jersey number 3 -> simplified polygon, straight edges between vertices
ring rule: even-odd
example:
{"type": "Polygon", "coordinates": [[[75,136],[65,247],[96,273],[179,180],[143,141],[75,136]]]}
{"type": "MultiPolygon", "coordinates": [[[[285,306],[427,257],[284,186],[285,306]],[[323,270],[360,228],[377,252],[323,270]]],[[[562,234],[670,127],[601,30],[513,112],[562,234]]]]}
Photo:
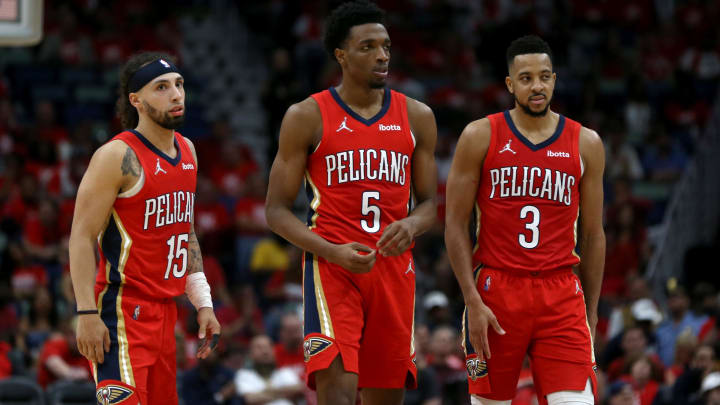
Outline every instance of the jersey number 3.
{"type": "Polygon", "coordinates": [[[171,267],[173,276],[177,278],[181,278],[186,274],[188,258],[187,245],[190,236],[186,233],[179,234],[171,236],[166,242],[169,247],[169,252],[167,258],[168,260],[164,279],[169,279],[171,267]],[[176,259],[181,260],[181,267],[175,261],[176,259]]]}
{"type": "Polygon", "coordinates": [[[532,214],[532,218],[529,222],[525,224],[525,228],[531,231],[532,235],[530,241],[529,241],[524,233],[519,233],[518,238],[519,243],[523,248],[532,249],[538,246],[539,240],[539,234],[540,212],[536,206],[528,205],[522,208],[520,212],[520,218],[524,219],[528,218],[529,214],[532,214]]]}

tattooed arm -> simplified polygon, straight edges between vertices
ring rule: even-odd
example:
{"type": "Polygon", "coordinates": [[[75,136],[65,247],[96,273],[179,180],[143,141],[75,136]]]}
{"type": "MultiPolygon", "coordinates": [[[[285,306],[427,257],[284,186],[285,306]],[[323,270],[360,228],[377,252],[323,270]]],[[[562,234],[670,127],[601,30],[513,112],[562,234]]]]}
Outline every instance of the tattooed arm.
{"type": "MultiPolygon", "coordinates": [[[[212,306],[202,306],[198,308],[197,321],[199,326],[198,337],[203,341],[197,352],[197,358],[206,358],[214,348],[220,333],[221,328],[214,314],[212,306]],[[212,341],[205,336],[213,336],[212,341]]],[[[209,287],[205,278],[204,274],[196,274],[203,273],[203,262],[199,243],[194,228],[194,215],[193,215],[188,243],[189,267],[188,284],[186,291],[190,288],[205,289],[209,292],[209,287]]],[[[193,143],[189,140],[185,138],[194,158],[196,170],[198,169],[197,156],[193,143]]]]}
{"type": "MultiPolygon", "coordinates": [[[[191,222],[191,226],[188,243],[189,261],[188,265],[189,273],[190,274],[198,272],[203,272],[203,264],[200,246],[194,228],[194,213],[191,222]]],[[[189,139],[185,138],[186,141],[192,153],[195,162],[196,172],[198,169],[198,163],[197,154],[193,143],[189,139]]]]}
{"type": "MultiPolygon", "coordinates": [[[[107,143],[95,152],[83,177],[78,190],[71,232],[69,249],[70,257],[70,271],[76,300],[77,310],[97,310],[94,293],[95,267],[95,252],[98,236],[107,221],[118,193],[134,186],[141,174],[141,167],[132,149],[122,142],[117,140],[107,143]]],[[[79,317],[77,329],[77,341],[80,352],[91,361],[102,363],[104,358],[103,347],[107,352],[110,343],[108,331],[98,315],[84,315],[79,317]]]]}

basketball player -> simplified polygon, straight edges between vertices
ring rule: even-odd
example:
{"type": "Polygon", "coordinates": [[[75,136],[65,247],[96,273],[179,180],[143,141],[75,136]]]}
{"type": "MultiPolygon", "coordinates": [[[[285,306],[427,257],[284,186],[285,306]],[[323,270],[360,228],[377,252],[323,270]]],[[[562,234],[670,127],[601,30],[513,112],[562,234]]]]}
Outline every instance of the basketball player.
{"type": "MultiPolygon", "coordinates": [[[[121,71],[118,114],[125,128],[133,128],[119,134],[95,152],[79,187],[70,241],[70,266],[78,313],[77,339],[79,350],[91,363],[97,386],[97,396],[99,404],[177,404],[175,346],[174,330],[177,314],[173,298],[185,292],[198,311],[199,338],[213,337],[216,342],[220,328],[213,311],[210,289],[204,276],[199,245],[193,229],[193,209],[196,185],[197,159],[193,144],[174,130],[183,124],[185,95],[182,75],[169,56],[155,53],[142,53],[131,58],[121,71]],[[95,247],[97,243],[100,255],[97,277],[95,270],[95,247]]],[[[197,356],[205,359],[213,347],[206,338],[197,356]]]]}
{"type": "Polygon", "coordinates": [[[447,184],[447,218],[445,240],[451,263],[462,290],[466,305],[464,323],[466,362],[472,403],[486,405],[510,404],[514,396],[519,373],[526,354],[530,355],[533,377],[541,403],[573,405],[594,403],[594,362],[592,338],[597,320],[597,308],[604,263],[605,239],[602,223],[604,153],[601,141],[595,132],[549,109],[556,79],[552,63],[552,53],[547,43],[535,36],[526,36],[513,41],[507,50],[508,76],[505,84],[515,99],[515,108],[470,123],[464,130],[458,142],[447,184]],[[580,258],[575,252],[578,218],[581,225],[580,258]],[[467,233],[475,207],[473,231],[477,243],[473,246],[467,233]],[[579,279],[571,269],[579,263],[579,279]]]}
{"type": "Polygon", "coordinates": [[[385,13],[373,3],[358,1],[341,4],[328,18],[324,40],[327,50],[342,68],[342,84],[313,95],[289,108],[281,124],[279,149],[271,170],[266,210],[269,225],[277,233],[304,250],[304,350],[309,386],[317,389],[319,405],[354,404],[358,385],[364,404],[401,404],[405,388],[417,385],[412,341],[415,281],[415,267],[410,250],[414,238],[431,227],[435,218],[436,167],[433,154],[436,141],[436,126],[433,113],[427,106],[386,87],[390,57],[390,39],[383,23],[385,13]],[[303,178],[310,203],[307,225],[296,219],[291,209],[303,178]]]}

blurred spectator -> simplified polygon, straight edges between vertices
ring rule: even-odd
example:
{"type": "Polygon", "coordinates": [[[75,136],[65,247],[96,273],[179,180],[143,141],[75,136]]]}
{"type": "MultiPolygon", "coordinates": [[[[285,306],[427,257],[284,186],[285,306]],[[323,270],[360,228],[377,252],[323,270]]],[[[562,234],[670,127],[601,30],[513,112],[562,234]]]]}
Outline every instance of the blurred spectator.
{"type": "Polygon", "coordinates": [[[45,342],[42,348],[38,362],[38,372],[37,376],[38,382],[43,388],[56,381],[63,380],[91,380],[91,375],[89,362],[78,350],[75,335],[75,319],[71,322],[62,322],[60,328],[61,332],[53,334],[45,342]]]}
{"type": "Polygon", "coordinates": [[[628,363],[632,360],[646,355],[653,364],[653,366],[662,370],[662,366],[659,357],[653,353],[648,353],[649,349],[647,339],[642,328],[636,326],[625,330],[622,336],[622,340],[621,347],[623,352],[622,356],[612,361],[607,368],[607,377],[609,382],[613,382],[621,377],[628,363]]]}
{"type": "Polygon", "coordinates": [[[232,396],[225,397],[222,390],[229,382],[231,385],[235,374],[233,370],[222,365],[220,358],[222,354],[221,346],[218,346],[207,358],[198,360],[197,366],[189,370],[181,376],[181,399],[187,404],[198,405],[213,405],[217,404],[234,405],[239,405],[242,403],[239,398],[232,396]]]}
{"type": "Polygon", "coordinates": [[[682,147],[663,131],[655,135],[647,149],[643,161],[643,165],[649,179],[658,182],[672,182],[677,180],[681,175],[687,163],[688,158],[682,147]]]}
{"type": "Polygon", "coordinates": [[[9,357],[9,354],[12,348],[10,344],[4,341],[0,341],[0,380],[11,376],[13,372],[12,363],[9,357]]]}
{"type": "Polygon", "coordinates": [[[250,362],[248,367],[238,370],[235,376],[233,385],[236,393],[248,404],[285,405],[293,405],[293,399],[303,394],[304,384],[293,370],[287,367],[277,368],[271,340],[267,335],[258,335],[251,340],[249,351],[249,358],[250,362]]]}
{"type": "Polygon", "coordinates": [[[438,377],[438,381],[441,388],[443,403],[447,405],[454,404],[469,404],[469,397],[467,393],[467,372],[464,361],[461,357],[459,336],[456,330],[447,326],[438,326],[432,333],[430,341],[430,350],[427,356],[427,362],[434,370],[438,377]]]}
{"type": "Polygon", "coordinates": [[[50,335],[57,327],[57,309],[53,304],[51,295],[47,288],[39,287],[35,289],[35,295],[30,306],[28,313],[20,321],[19,332],[25,337],[25,348],[33,358],[37,358],[44,343],[50,335]]]}
{"type": "Polygon", "coordinates": [[[257,304],[257,299],[251,285],[241,285],[232,287],[233,292],[232,297],[233,306],[222,307],[216,310],[216,316],[222,327],[222,338],[226,340],[232,349],[239,347],[245,347],[253,336],[263,333],[263,316],[257,304]]]}
{"type": "Polygon", "coordinates": [[[452,321],[449,306],[449,301],[446,295],[440,291],[433,291],[426,294],[423,300],[423,307],[426,312],[426,323],[430,331],[434,331],[437,327],[449,324],[452,321]]]}
{"type": "Polygon", "coordinates": [[[417,369],[417,388],[413,390],[406,390],[403,405],[442,405],[441,389],[437,376],[433,367],[429,367],[426,358],[428,347],[428,328],[423,324],[416,324],[414,338],[415,358],[415,362],[417,369]]]}
{"type": "Polygon", "coordinates": [[[218,155],[212,157],[206,162],[212,162],[208,169],[211,179],[221,192],[223,196],[231,201],[241,197],[246,188],[246,182],[249,175],[259,169],[257,164],[252,157],[251,151],[244,145],[231,140],[225,140],[222,145],[218,155]]]}
{"type": "Polygon", "coordinates": [[[245,194],[238,200],[235,206],[236,246],[236,264],[237,268],[235,276],[244,281],[248,276],[248,271],[250,270],[253,251],[260,240],[271,235],[265,216],[265,197],[267,184],[265,176],[261,172],[256,172],[249,175],[247,179],[247,185],[245,194]]]}
{"type": "Polygon", "coordinates": [[[301,101],[304,90],[300,81],[299,81],[291,64],[291,56],[287,49],[279,48],[272,51],[271,59],[271,69],[270,76],[264,86],[261,96],[261,101],[266,113],[266,126],[269,140],[267,154],[267,162],[272,163],[278,148],[278,140],[280,124],[286,111],[291,104],[301,101]]]}
{"type": "Polygon", "coordinates": [[[92,42],[89,37],[80,31],[77,17],[74,11],[70,8],[69,4],[62,4],[56,9],[54,13],[49,13],[54,19],[57,25],[47,33],[40,47],[38,56],[40,61],[51,62],[61,62],[68,65],[85,65],[91,63],[95,58],[92,42]]]}
{"type": "Polygon", "coordinates": [[[627,142],[627,137],[621,124],[616,121],[612,121],[605,130],[605,142],[606,166],[605,175],[609,182],[621,177],[633,180],[638,180],[642,179],[644,174],[640,159],[635,149],[631,144],[627,142]]]}
{"type": "Polygon", "coordinates": [[[621,380],[610,385],[608,392],[607,405],[640,405],[639,399],[629,383],[621,380]]]}
{"type": "Polygon", "coordinates": [[[720,372],[715,372],[708,375],[703,379],[701,392],[702,398],[699,403],[703,405],[720,405],[720,372]]]}
{"type": "Polygon", "coordinates": [[[686,333],[691,333],[696,338],[702,326],[707,320],[707,316],[698,316],[692,313],[689,309],[690,302],[686,292],[685,287],[679,284],[675,281],[671,280],[667,289],[668,297],[668,307],[669,317],[660,324],[657,329],[658,347],[658,353],[665,366],[669,366],[673,363],[676,341],[681,334],[686,333]]]}
{"type": "Polygon", "coordinates": [[[213,183],[205,176],[199,175],[197,179],[197,186],[194,221],[196,234],[201,241],[203,254],[218,255],[231,246],[227,241],[231,236],[231,220],[227,209],[221,202],[218,197],[217,189],[213,183]]]}
{"type": "Polygon", "coordinates": [[[682,372],[675,381],[670,382],[672,385],[672,393],[671,400],[666,402],[669,404],[677,404],[700,397],[701,391],[701,385],[705,379],[717,369],[717,360],[714,348],[708,345],[702,345],[696,349],[687,368],[683,369],[682,372]]]}
{"type": "Polygon", "coordinates": [[[301,378],[304,376],[303,325],[297,314],[293,313],[288,313],[282,316],[278,333],[278,342],[274,346],[274,353],[277,367],[290,367],[294,369],[301,378]]]}
{"type": "Polygon", "coordinates": [[[662,371],[654,361],[646,355],[642,354],[629,363],[626,369],[629,373],[627,380],[631,383],[636,394],[640,401],[640,405],[652,405],[658,392],[662,378],[662,371]]]}
{"type": "Polygon", "coordinates": [[[61,240],[69,234],[69,230],[63,229],[59,226],[59,215],[57,203],[50,199],[44,199],[39,202],[37,213],[33,212],[28,216],[23,228],[23,245],[28,255],[28,259],[34,262],[39,262],[45,264],[58,264],[61,259],[61,255],[65,253],[61,251],[61,240]]]}

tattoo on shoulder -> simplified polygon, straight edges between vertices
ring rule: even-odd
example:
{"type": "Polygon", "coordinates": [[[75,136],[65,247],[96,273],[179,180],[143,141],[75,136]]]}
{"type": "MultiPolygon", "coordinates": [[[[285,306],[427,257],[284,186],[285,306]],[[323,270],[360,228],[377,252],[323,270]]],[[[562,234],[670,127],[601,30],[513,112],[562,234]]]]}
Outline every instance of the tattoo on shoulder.
{"type": "Polygon", "coordinates": [[[123,175],[130,175],[136,177],[140,177],[141,168],[140,164],[132,148],[128,147],[122,161],[121,167],[123,175]]]}

